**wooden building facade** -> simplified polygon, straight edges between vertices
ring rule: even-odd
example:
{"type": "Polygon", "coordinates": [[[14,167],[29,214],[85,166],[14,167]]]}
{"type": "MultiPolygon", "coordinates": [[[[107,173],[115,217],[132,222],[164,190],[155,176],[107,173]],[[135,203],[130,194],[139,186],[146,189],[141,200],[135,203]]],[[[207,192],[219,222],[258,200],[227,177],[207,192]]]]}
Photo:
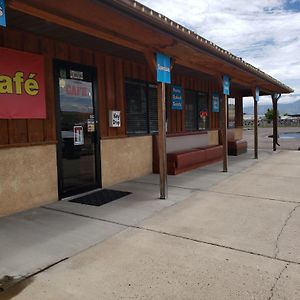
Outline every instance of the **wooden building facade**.
{"type": "MultiPolygon", "coordinates": [[[[253,86],[260,86],[263,94],[291,92],[289,88],[266,75],[261,74],[254,68],[252,74],[249,66],[242,70],[229,60],[231,53],[223,59],[219,57],[214,61],[213,45],[207,42],[210,48],[199,51],[189,41],[180,42],[182,37],[163,30],[161,26],[169,26],[167,19],[133,1],[63,1],[50,1],[28,0],[24,1],[7,1],[7,27],[0,28],[0,49],[11,49],[23,52],[43,55],[46,98],[46,119],[0,119],[0,216],[57,200],[86,190],[103,187],[151,173],[153,156],[152,137],[157,131],[157,102],[156,79],[151,55],[157,51],[163,52],[175,59],[172,74],[172,85],[183,87],[183,110],[173,110],[171,106],[171,85],[167,89],[167,133],[172,134],[202,131],[207,137],[207,145],[219,145],[220,113],[212,111],[212,94],[217,93],[221,96],[222,92],[219,79],[222,74],[228,74],[233,78],[230,98],[234,99],[231,129],[233,135],[237,138],[242,138],[243,113],[242,108],[242,96],[251,96],[253,86]],[[93,139],[92,145],[81,144],[81,151],[85,151],[85,157],[92,153],[96,163],[92,170],[93,184],[76,188],[87,178],[83,174],[90,161],[77,163],[79,157],[74,156],[68,157],[70,149],[74,150],[74,145],[66,146],[75,131],[70,130],[65,123],[73,122],[72,126],[87,132],[85,139],[93,139]],[[87,119],[85,123],[72,121],[75,115],[70,116],[71,108],[67,107],[63,115],[62,96],[68,84],[74,84],[74,89],[78,90],[77,80],[85,83],[82,88],[87,89],[86,99],[90,104],[83,109],[87,119]],[[120,127],[113,127],[110,123],[110,113],[114,111],[120,112],[120,127]],[[64,178],[70,165],[75,166],[75,171],[64,178]],[[70,189],[64,190],[63,185],[68,181],[70,189]],[[76,179],[72,178],[75,173],[84,176],[76,179]],[[200,111],[206,112],[203,121],[200,111]],[[84,17],[80,12],[85,10],[84,17]],[[69,74],[77,72],[73,77],[69,74]]],[[[174,28],[189,38],[188,29],[174,28]]]]}

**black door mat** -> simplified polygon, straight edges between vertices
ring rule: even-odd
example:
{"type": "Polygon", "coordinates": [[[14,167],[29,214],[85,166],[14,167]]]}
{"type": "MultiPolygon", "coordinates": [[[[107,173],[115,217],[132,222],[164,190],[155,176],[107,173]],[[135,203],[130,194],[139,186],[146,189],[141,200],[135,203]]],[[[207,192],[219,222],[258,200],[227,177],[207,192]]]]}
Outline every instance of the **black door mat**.
{"type": "Polygon", "coordinates": [[[130,194],[132,193],[128,192],[120,191],[104,189],[94,193],[83,196],[69,201],[70,202],[78,203],[88,205],[96,206],[100,206],[110,202],[121,198],[130,194]]]}

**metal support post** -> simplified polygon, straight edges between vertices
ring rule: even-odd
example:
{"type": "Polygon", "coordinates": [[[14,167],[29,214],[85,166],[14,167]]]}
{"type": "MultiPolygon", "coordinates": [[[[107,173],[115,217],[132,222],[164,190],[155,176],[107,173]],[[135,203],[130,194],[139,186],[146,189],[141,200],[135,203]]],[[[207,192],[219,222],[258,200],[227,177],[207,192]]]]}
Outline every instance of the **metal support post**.
{"type": "Polygon", "coordinates": [[[227,95],[225,95],[223,96],[222,114],[222,135],[223,153],[223,172],[227,172],[228,170],[228,151],[227,132],[227,95]]]}
{"type": "Polygon", "coordinates": [[[281,95],[282,94],[274,94],[273,96],[272,94],[273,110],[273,151],[276,151],[277,145],[280,146],[278,142],[278,100],[280,99],[281,95]]]}
{"type": "Polygon", "coordinates": [[[254,158],[257,159],[258,159],[258,105],[256,100],[254,96],[254,158]]]}

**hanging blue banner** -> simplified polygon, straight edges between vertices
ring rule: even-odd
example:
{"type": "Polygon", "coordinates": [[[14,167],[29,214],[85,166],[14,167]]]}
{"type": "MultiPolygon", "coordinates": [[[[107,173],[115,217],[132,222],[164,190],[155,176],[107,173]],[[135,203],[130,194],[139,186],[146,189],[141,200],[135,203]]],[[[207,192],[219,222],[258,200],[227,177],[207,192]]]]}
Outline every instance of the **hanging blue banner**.
{"type": "Polygon", "coordinates": [[[259,102],[259,99],[260,91],[259,87],[256,87],[256,91],[255,98],[256,102],[259,102]]]}
{"type": "Polygon", "coordinates": [[[158,82],[167,83],[171,83],[171,61],[170,57],[160,53],[157,53],[156,55],[157,73],[157,80],[158,82]]]}
{"type": "Polygon", "coordinates": [[[180,86],[172,86],[172,91],[171,96],[172,94],[171,103],[172,101],[171,109],[174,110],[181,110],[183,109],[182,102],[182,87],[180,86]]]}
{"type": "Polygon", "coordinates": [[[223,94],[225,95],[229,95],[230,93],[230,80],[228,75],[224,75],[223,78],[223,94]]]}
{"type": "Polygon", "coordinates": [[[219,94],[216,92],[214,92],[212,96],[212,112],[219,112],[219,94]]]}
{"type": "Polygon", "coordinates": [[[0,0],[0,26],[6,27],[6,22],[5,7],[5,0],[0,0]]]}

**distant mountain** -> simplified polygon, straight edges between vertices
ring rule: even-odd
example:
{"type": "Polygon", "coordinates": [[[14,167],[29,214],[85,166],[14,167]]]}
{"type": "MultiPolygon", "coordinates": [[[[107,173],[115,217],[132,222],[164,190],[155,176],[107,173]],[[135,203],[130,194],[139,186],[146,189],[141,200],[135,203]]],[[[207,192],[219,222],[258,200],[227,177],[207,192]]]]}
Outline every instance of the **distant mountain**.
{"type": "MultiPolygon", "coordinates": [[[[300,100],[290,103],[283,103],[281,104],[279,99],[278,105],[278,109],[280,114],[285,114],[283,113],[292,114],[300,114],[300,100]]],[[[268,108],[270,109],[272,108],[272,104],[264,104],[260,105],[258,102],[258,114],[260,115],[264,115],[268,108]]],[[[246,106],[248,107],[244,107],[244,113],[249,114],[253,114],[253,106],[246,106]]]]}

